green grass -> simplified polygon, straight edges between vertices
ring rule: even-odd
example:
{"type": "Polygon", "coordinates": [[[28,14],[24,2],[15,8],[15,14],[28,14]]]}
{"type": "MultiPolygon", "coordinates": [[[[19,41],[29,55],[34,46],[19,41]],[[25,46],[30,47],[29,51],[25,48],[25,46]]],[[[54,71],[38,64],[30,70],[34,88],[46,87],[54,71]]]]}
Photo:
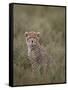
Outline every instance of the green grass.
{"type": "MultiPolygon", "coordinates": [[[[13,57],[13,63],[14,79],[14,85],[19,85],[32,84],[55,83],[61,83],[65,82],[65,8],[63,7],[54,7],[40,6],[36,7],[34,6],[18,5],[14,5],[14,10],[13,8],[14,16],[14,40],[13,57]],[[27,47],[24,34],[27,30],[27,32],[30,31],[34,31],[38,32],[37,31],[41,33],[40,38],[41,36],[41,42],[43,45],[43,46],[47,48],[48,52],[48,56],[50,56],[52,60],[51,59],[50,68],[48,70],[48,78],[43,80],[42,77],[36,74],[37,78],[34,78],[33,80],[33,76],[31,70],[31,65],[29,59],[28,61],[27,52],[27,47]]],[[[41,71],[42,73],[42,68],[41,71]]]]}

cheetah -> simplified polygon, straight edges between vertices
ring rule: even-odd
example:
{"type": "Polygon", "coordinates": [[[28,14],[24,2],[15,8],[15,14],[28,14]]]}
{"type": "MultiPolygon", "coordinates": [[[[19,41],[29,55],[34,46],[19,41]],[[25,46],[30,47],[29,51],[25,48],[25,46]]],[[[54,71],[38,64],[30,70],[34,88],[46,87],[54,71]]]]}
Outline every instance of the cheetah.
{"type": "Polygon", "coordinates": [[[28,57],[31,63],[32,71],[35,75],[36,72],[38,76],[41,75],[42,76],[43,74],[43,79],[45,79],[46,78],[48,65],[49,60],[46,49],[41,45],[39,41],[40,41],[40,32],[36,32],[30,31],[32,32],[25,32],[26,42],[28,50],[28,57]]]}

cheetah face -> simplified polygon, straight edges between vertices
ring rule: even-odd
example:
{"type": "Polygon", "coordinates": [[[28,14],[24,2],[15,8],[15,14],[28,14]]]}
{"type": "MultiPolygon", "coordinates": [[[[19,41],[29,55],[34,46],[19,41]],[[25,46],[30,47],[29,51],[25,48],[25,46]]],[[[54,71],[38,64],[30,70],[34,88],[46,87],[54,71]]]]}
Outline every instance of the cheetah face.
{"type": "Polygon", "coordinates": [[[41,33],[37,32],[38,33],[34,32],[25,32],[26,39],[26,43],[28,47],[32,49],[32,48],[36,47],[36,46],[39,41],[39,34],[41,33]]]}

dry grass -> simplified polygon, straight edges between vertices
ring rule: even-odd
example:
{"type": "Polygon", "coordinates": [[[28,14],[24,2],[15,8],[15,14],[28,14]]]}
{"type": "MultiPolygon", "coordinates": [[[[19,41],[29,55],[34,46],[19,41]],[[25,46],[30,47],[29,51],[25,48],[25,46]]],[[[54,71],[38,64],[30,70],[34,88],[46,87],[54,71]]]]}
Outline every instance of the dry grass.
{"type": "Polygon", "coordinates": [[[32,84],[55,83],[61,83],[65,82],[65,8],[63,7],[54,7],[40,6],[18,5],[14,5],[14,10],[13,8],[14,16],[14,44],[13,53],[14,51],[13,56],[13,63],[14,61],[13,65],[14,67],[13,66],[14,74],[14,85],[21,85],[32,84]],[[37,31],[41,33],[41,40],[44,46],[45,47],[46,47],[48,51],[48,55],[52,58],[50,65],[50,68],[48,70],[48,78],[45,80],[40,79],[42,78],[41,76],[37,76],[37,74],[35,75],[39,78],[35,78],[33,81],[32,77],[33,77],[31,73],[31,65],[28,59],[27,54],[27,48],[25,40],[24,33],[27,31],[34,31],[38,32],[37,31]]]}

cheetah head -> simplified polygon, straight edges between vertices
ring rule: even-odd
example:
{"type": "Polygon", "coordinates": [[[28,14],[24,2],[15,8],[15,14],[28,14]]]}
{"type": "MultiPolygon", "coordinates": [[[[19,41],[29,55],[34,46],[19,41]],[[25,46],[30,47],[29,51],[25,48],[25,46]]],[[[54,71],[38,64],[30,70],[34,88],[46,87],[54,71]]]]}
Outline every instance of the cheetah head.
{"type": "Polygon", "coordinates": [[[26,42],[28,48],[32,49],[37,46],[38,42],[39,44],[40,32],[35,32],[31,31],[33,32],[25,32],[26,42]]]}

